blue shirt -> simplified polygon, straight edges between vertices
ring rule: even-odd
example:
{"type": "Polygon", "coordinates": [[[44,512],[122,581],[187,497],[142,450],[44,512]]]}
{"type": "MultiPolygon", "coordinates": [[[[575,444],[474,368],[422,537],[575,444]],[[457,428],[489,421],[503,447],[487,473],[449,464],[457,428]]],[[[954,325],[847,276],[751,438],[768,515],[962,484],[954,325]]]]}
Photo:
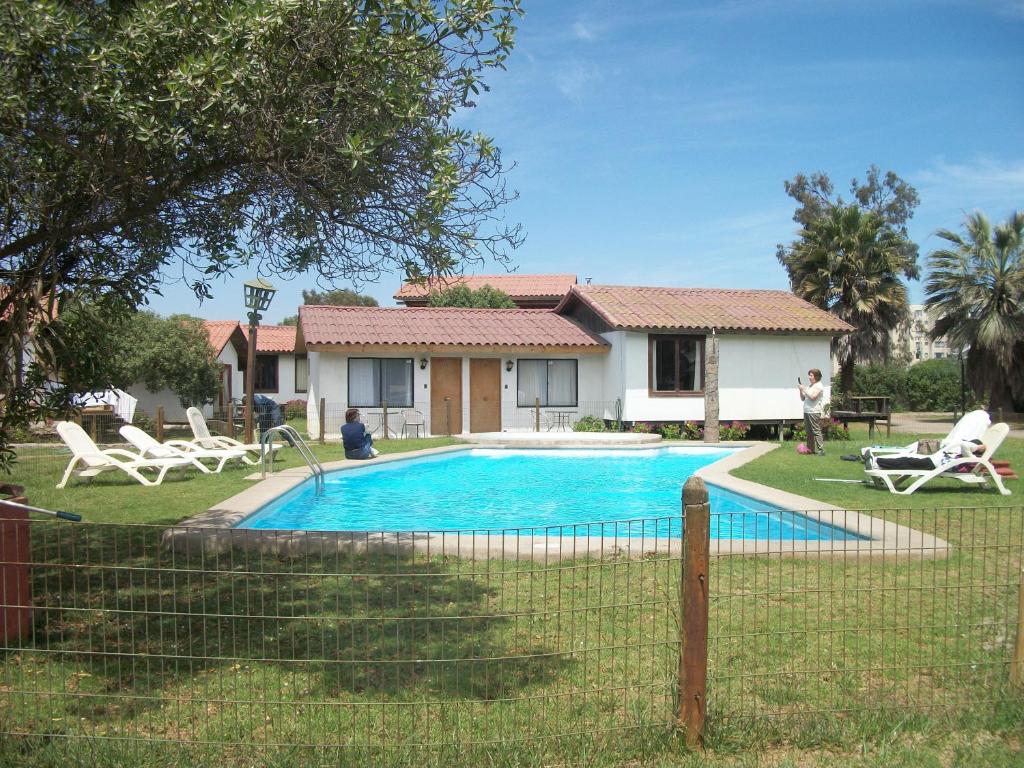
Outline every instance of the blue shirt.
{"type": "Polygon", "coordinates": [[[365,444],[365,426],[359,421],[344,424],[341,428],[341,434],[345,451],[357,451],[362,449],[365,444]]]}

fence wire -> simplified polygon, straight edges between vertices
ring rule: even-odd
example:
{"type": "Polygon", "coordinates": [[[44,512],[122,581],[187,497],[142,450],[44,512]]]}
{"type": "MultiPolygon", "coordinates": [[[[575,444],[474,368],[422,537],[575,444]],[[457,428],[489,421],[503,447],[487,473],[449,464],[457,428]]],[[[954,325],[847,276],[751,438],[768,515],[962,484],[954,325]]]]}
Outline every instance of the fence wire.
{"type": "MultiPolygon", "coordinates": [[[[354,547],[333,547],[325,536],[313,548],[295,546],[302,532],[244,531],[245,548],[227,545],[186,555],[163,526],[86,524],[71,525],[36,519],[19,525],[16,536],[28,543],[32,608],[5,601],[0,727],[10,750],[52,750],[144,762],[153,751],[172,747],[197,760],[214,749],[221,764],[244,764],[295,751],[349,764],[441,764],[449,753],[486,760],[509,749],[527,761],[575,762],[588,752],[636,741],[639,749],[671,724],[677,648],[678,549],[660,551],[643,531],[679,531],[678,517],[638,528],[616,523],[544,530],[422,534],[422,547],[387,547],[384,535],[367,535],[354,547]],[[488,557],[496,545],[526,539],[539,536],[508,557],[488,557]],[[577,535],[599,538],[606,543],[572,558],[577,535]],[[625,537],[646,556],[627,558],[618,543],[625,537]]],[[[4,582],[13,584],[15,559],[4,560],[4,582]]]]}

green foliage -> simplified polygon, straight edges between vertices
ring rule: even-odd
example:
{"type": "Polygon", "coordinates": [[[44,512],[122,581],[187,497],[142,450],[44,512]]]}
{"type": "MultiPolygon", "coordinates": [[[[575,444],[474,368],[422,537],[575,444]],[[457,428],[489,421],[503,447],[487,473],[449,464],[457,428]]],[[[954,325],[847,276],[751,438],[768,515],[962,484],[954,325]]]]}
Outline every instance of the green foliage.
{"type": "Polygon", "coordinates": [[[517,308],[515,302],[504,292],[489,285],[485,285],[478,289],[472,290],[464,284],[459,284],[441,291],[431,292],[428,301],[428,306],[435,307],[492,308],[517,308]]]}
{"type": "MultiPolygon", "coordinates": [[[[379,306],[378,301],[371,296],[363,295],[351,289],[339,289],[322,292],[303,289],[303,305],[357,306],[367,306],[372,307],[379,306]]],[[[293,315],[284,318],[280,324],[294,326],[298,325],[298,315],[293,315]]]]}
{"type": "MultiPolygon", "coordinates": [[[[853,385],[848,394],[856,396],[885,396],[890,398],[895,408],[901,408],[905,401],[904,395],[907,367],[895,364],[871,364],[867,365],[857,365],[854,370],[853,385]]],[[[833,404],[842,401],[846,394],[838,387],[833,393],[833,404]]]]}
{"type": "Polygon", "coordinates": [[[724,424],[720,425],[720,439],[724,441],[741,440],[745,438],[750,429],[749,425],[739,421],[734,421],[728,424],[724,424]]]}
{"type": "Polygon", "coordinates": [[[307,412],[307,401],[302,399],[292,399],[283,404],[284,420],[289,420],[299,418],[306,418],[307,412]]]}
{"type": "Polygon", "coordinates": [[[798,296],[846,321],[856,329],[850,333],[838,336],[833,344],[833,351],[839,360],[842,386],[847,390],[851,384],[855,361],[886,359],[890,350],[890,334],[907,316],[907,290],[901,278],[915,279],[918,274],[915,257],[907,239],[880,216],[855,205],[841,206],[835,205],[827,208],[822,216],[809,222],[789,248],[779,246],[777,257],[787,270],[793,292],[798,296]]]}
{"type": "Polygon", "coordinates": [[[924,360],[906,370],[902,389],[903,401],[908,409],[914,411],[951,411],[959,409],[961,397],[960,367],[958,359],[924,360]]]}
{"type": "MultiPolygon", "coordinates": [[[[6,396],[0,423],[0,453],[10,429],[67,406],[43,385],[65,373],[53,366],[66,342],[63,323],[51,322],[78,301],[95,304],[114,298],[132,310],[145,303],[164,270],[183,275],[197,294],[206,298],[219,278],[242,265],[285,276],[313,273],[326,282],[371,278],[395,268],[412,278],[454,272],[464,263],[490,256],[502,263],[522,239],[519,226],[505,226],[497,212],[514,194],[505,188],[501,153],[489,138],[464,127],[485,74],[503,68],[513,45],[520,0],[449,0],[432,4],[385,0],[363,3],[244,2],[240,0],[139,0],[132,2],[12,2],[0,6],[0,137],[0,268],[6,288],[0,300],[0,389],[6,396]],[[19,352],[32,345],[38,355],[39,372],[17,371],[19,352]]],[[[87,346],[75,352],[83,357],[96,351],[87,346]]]]}
{"type": "Polygon", "coordinates": [[[703,440],[703,426],[694,421],[686,421],[683,425],[683,434],[686,440],[703,440]]]}
{"type": "Polygon", "coordinates": [[[578,432],[605,432],[607,429],[604,420],[598,417],[589,415],[583,417],[573,425],[573,431],[578,432]]]}
{"type": "Polygon", "coordinates": [[[681,427],[677,424],[668,423],[661,425],[660,430],[663,439],[668,440],[678,440],[681,435],[681,427]]]}
{"type": "Polygon", "coordinates": [[[949,247],[934,251],[928,256],[929,276],[926,286],[927,305],[936,318],[933,337],[946,336],[952,349],[967,349],[969,380],[975,393],[988,399],[990,408],[1012,408],[1013,398],[1024,400],[1024,212],[1016,212],[1004,223],[993,228],[986,216],[978,211],[967,216],[964,235],[943,229],[936,234],[949,243],[949,247]]]}
{"type": "Polygon", "coordinates": [[[636,433],[641,433],[646,434],[653,432],[650,424],[643,422],[635,422],[630,429],[631,432],[636,433]]]}

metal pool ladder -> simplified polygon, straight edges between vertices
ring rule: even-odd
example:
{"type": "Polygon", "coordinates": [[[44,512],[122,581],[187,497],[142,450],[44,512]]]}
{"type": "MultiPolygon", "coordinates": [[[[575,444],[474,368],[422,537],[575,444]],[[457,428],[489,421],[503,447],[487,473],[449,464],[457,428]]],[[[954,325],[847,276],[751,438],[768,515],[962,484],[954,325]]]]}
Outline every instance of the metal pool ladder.
{"type": "Polygon", "coordinates": [[[274,454],[274,434],[279,433],[289,437],[311,470],[315,481],[315,491],[318,496],[323,494],[325,486],[324,470],[320,462],[304,440],[294,428],[288,425],[280,425],[271,428],[262,433],[260,438],[261,454],[261,476],[265,479],[267,475],[267,465],[269,456],[269,472],[273,474],[274,454]]]}

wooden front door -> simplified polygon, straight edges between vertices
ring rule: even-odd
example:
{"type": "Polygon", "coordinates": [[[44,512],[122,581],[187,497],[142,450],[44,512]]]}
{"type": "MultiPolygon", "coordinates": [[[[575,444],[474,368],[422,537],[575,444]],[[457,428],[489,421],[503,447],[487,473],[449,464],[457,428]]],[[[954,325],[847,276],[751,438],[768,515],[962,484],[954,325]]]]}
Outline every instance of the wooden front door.
{"type": "Polygon", "coordinates": [[[462,358],[435,358],[430,360],[431,394],[431,435],[458,434],[462,433],[462,358]]]}
{"type": "Polygon", "coordinates": [[[497,359],[470,359],[470,432],[501,432],[501,380],[500,371],[501,361],[497,359]]]}

